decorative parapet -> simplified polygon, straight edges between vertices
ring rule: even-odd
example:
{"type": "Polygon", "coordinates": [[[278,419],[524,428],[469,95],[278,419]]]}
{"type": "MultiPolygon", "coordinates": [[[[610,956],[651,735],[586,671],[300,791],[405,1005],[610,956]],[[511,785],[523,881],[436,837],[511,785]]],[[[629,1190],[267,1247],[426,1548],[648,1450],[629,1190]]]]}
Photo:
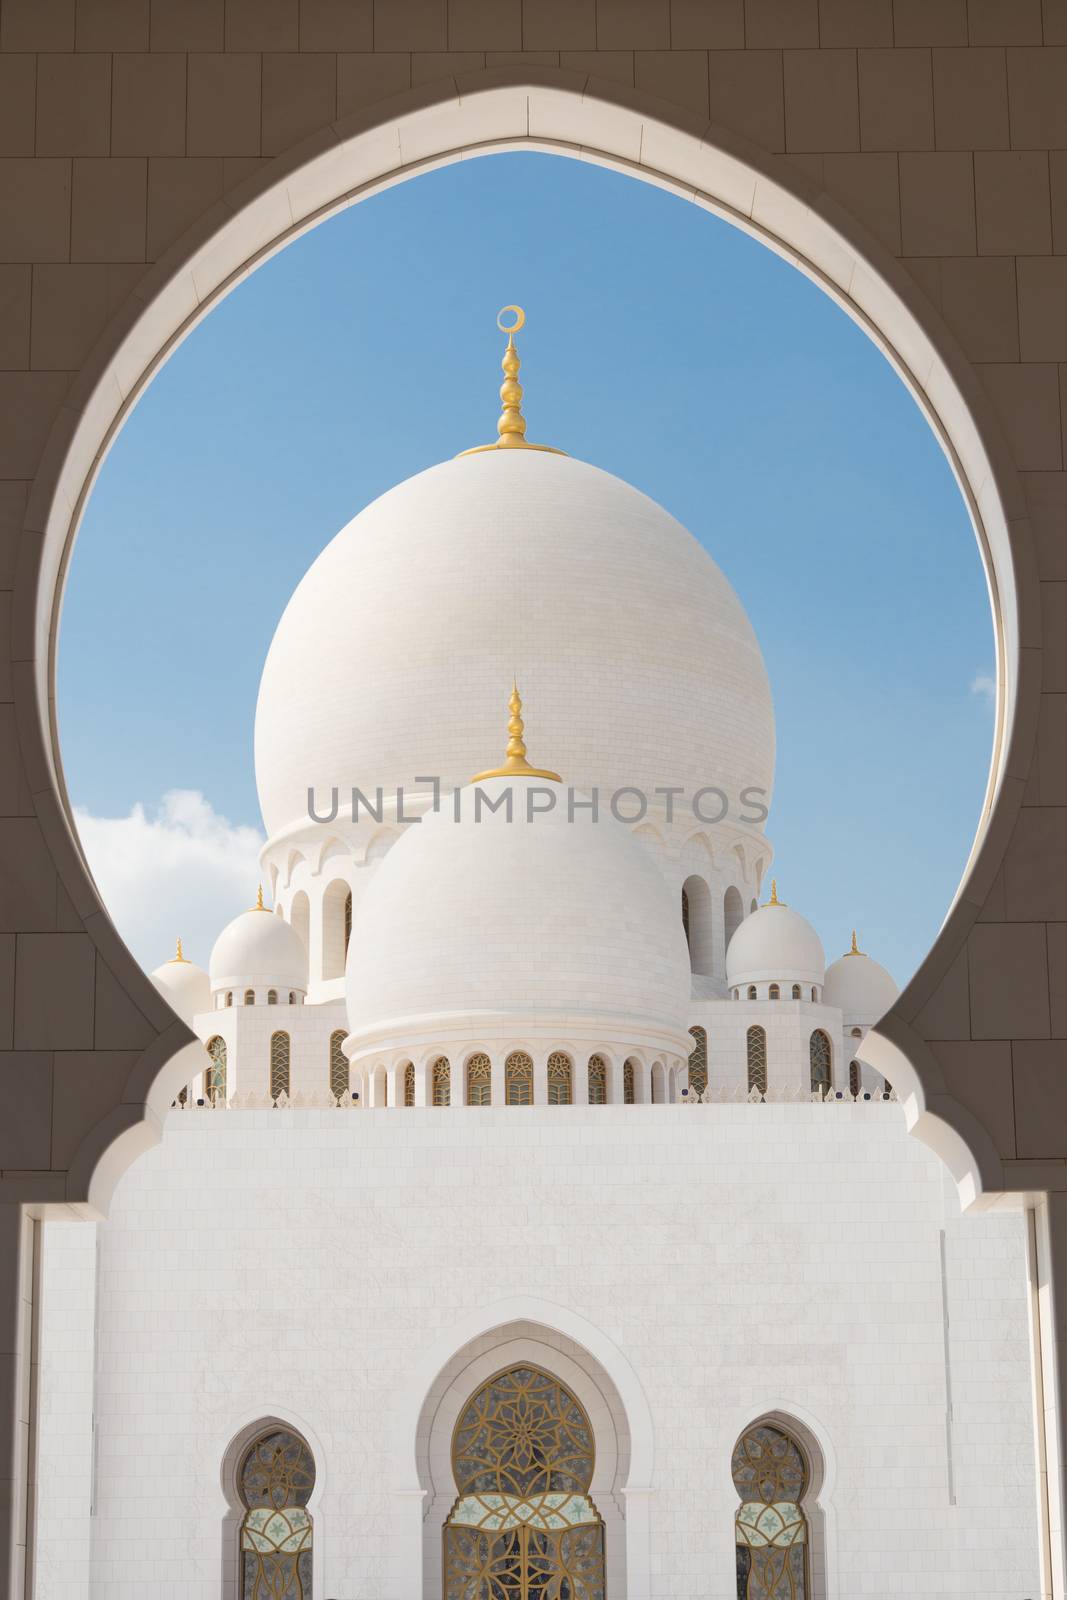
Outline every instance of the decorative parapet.
{"type": "MultiPolygon", "coordinates": [[[[700,1095],[683,1088],[678,1105],[763,1103],[782,1104],[800,1104],[815,1103],[831,1105],[899,1103],[895,1090],[880,1095],[869,1091],[854,1095],[847,1091],[807,1091],[785,1088],[762,1093],[757,1089],[748,1090],[744,1087],[710,1086],[700,1095]]],[[[364,1109],[358,1100],[334,1097],[327,1092],[317,1093],[299,1091],[291,1096],[283,1093],[275,1100],[266,1093],[247,1091],[229,1099],[175,1101],[171,1109],[176,1112],[212,1114],[226,1111],[306,1109],[343,1111],[364,1109]]],[[[633,1104],[629,1109],[636,1112],[648,1107],[633,1104]]],[[[654,1109],[662,1111],[663,1105],[657,1103],[654,1109]]]]}
{"type": "Polygon", "coordinates": [[[762,1092],[757,1088],[747,1089],[743,1086],[710,1086],[699,1094],[686,1089],[681,1090],[680,1104],[688,1105],[722,1103],[815,1103],[833,1105],[868,1103],[875,1104],[898,1103],[898,1095],[891,1088],[884,1093],[864,1091],[854,1094],[847,1090],[805,1090],[801,1088],[785,1087],[762,1092]]]}

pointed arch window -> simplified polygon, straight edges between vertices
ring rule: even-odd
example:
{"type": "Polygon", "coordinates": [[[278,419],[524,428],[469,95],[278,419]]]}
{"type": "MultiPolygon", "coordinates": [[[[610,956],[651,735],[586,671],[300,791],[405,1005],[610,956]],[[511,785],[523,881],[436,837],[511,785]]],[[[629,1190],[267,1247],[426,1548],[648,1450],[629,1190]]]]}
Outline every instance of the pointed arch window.
{"type": "Polygon", "coordinates": [[[688,1029],[694,1044],[688,1059],[688,1085],[691,1095],[702,1095],[708,1087],[708,1050],[706,1030],[700,1026],[695,1026],[688,1029]]]}
{"type": "Polygon", "coordinates": [[[468,1106],[487,1106],[491,1104],[491,1062],[489,1056],[483,1053],[476,1053],[469,1058],[466,1068],[467,1102],[468,1106]]]}
{"type": "Polygon", "coordinates": [[[315,1461],[305,1441],[289,1429],[273,1428],[256,1439],[243,1457],[238,1473],[238,1490],[245,1510],[240,1527],[240,1600],[311,1600],[313,1575],[313,1523],[306,1508],[315,1484],[315,1461]]]}
{"type": "Polygon", "coordinates": [[[288,1097],[290,1093],[290,1037],[287,1032],[277,1031],[270,1036],[270,1091],[271,1099],[276,1101],[283,1093],[288,1097]]]}
{"type": "Polygon", "coordinates": [[[349,1092],[349,1064],[342,1048],[346,1034],[345,1029],[337,1029],[330,1036],[329,1072],[330,1094],[336,1100],[347,1099],[349,1092]]]}
{"type": "Polygon", "coordinates": [[[434,1061],[432,1071],[432,1102],[434,1106],[448,1106],[450,1102],[450,1063],[447,1057],[441,1056],[434,1061]]]}
{"type": "Polygon", "coordinates": [[[624,1104],[635,1104],[635,1079],[634,1064],[632,1060],[627,1060],[624,1064],[623,1075],[624,1104]]]}
{"type": "Polygon", "coordinates": [[[408,1107],[414,1107],[415,1101],[415,1070],[412,1061],[405,1064],[403,1079],[403,1106],[408,1107]]]}
{"type": "Polygon", "coordinates": [[[811,1035],[809,1045],[810,1069],[810,1084],[812,1092],[819,1090],[825,1093],[832,1087],[832,1068],[831,1047],[828,1035],[822,1029],[817,1029],[811,1035]]]}
{"type": "Polygon", "coordinates": [[[225,1102],[227,1091],[227,1053],[225,1040],[215,1035],[206,1046],[209,1062],[206,1074],[206,1096],[210,1103],[225,1102]]]}
{"type": "Polygon", "coordinates": [[[553,1105],[568,1105],[572,1103],[573,1095],[573,1071],[570,1057],[565,1052],[552,1052],[549,1056],[547,1066],[547,1084],[548,1104],[553,1105]]]}
{"type": "Polygon", "coordinates": [[[735,1535],[738,1600],[808,1600],[811,1594],[809,1567],[809,1528],[802,1504],[808,1481],[807,1465],[798,1444],[787,1432],[768,1424],[758,1424],[747,1430],[735,1447],[731,1463],[734,1486],[741,1503],[735,1515],[735,1535]]]}
{"type": "Polygon", "coordinates": [[[588,1099],[590,1105],[602,1105],[607,1103],[607,1064],[605,1058],[599,1054],[594,1054],[588,1060],[588,1099]]]}
{"type": "Polygon", "coordinates": [[[505,1062],[505,1104],[527,1106],[533,1104],[533,1059],[525,1052],[516,1050],[508,1055],[505,1062]]]}
{"type": "Polygon", "coordinates": [[[767,1091],[768,1068],[766,1032],[762,1027],[754,1026],[748,1029],[746,1042],[747,1062],[747,1084],[750,1092],[754,1089],[765,1095],[767,1091]]]}

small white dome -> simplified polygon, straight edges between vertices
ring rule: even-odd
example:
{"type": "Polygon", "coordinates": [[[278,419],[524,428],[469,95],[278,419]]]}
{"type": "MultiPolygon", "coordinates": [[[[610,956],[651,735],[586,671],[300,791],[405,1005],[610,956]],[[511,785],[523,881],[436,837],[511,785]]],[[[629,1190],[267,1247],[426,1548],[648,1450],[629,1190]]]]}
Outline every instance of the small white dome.
{"type": "Polygon", "coordinates": [[[177,955],[153,971],[150,976],[152,982],[182,1020],[191,1026],[194,1016],[211,1009],[211,990],[208,972],[183,957],[179,940],[177,955]]]}
{"type": "Polygon", "coordinates": [[[855,948],[835,961],[827,968],[824,992],[824,1002],[841,1009],[846,1024],[862,1024],[868,1026],[876,1024],[896,1000],[900,990],[891,974],[869,955],[855,948]]]}
{"type": "Polygon", "coordinates": [[[794,909],[775,900],[760,907],[742,922],[731,939],[726,954],[727,984],[733,986],[774,982],[797,982],[807,985],[822,986],[825,974],[825,956],[820,938],[811,924],[794,909]]]}
{"type": "Polygon", "coordinates": [[[307,952],[299,934],[283,917],[258,906],[240,914],[220,933],[212,951],[209,965],[211,989],[271,988],[306,992],[308,980],[307,952]]]}
{"type": "Polygon", "coordinates": [[[531,778],[491,778],[460,790],[458,823],[450,800],[399,839],[377,869],[357,909],[349,947],[346,994],[353,1060],[379,1049],[488,1044],[492,1038],[558,1040],[619,1049],[648,1049],[684,1056],[691,1043],[686,1032],[690,974],[685,937],[674,897],[648,853],[623,825],[603,813],[597,823],[582,809],[569,821],[566,788],[531,778]],[[528,816],[527,799],[531,786],[555,793],[555,809],[528,816]],[[476,802],[477,790],[493,804],[511,789],[513,820],[476,802]]]}

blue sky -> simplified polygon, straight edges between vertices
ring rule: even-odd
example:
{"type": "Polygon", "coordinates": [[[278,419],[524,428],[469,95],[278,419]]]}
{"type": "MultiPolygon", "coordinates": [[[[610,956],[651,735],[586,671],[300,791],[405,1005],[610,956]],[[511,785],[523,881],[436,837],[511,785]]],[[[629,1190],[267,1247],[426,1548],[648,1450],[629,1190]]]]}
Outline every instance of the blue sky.
{"type": "Polygon", "coordinates": [[[626,478],[662,503],[698,536],[738,590],[763,646],[778,716],[778,778],[769,824],[782,896],[815,921],[833,958],[857,923],[863,945],[905,979],[928,949],[961,875],[984,792],[992,735],[992,632],[985,579],[964,505],[939,448],[916,406],[872,344],[817,288],[759,244],[693,206],[633,179],[558,157],[514,153],[455,164],[359,204],[293,244],[239,287],[180,348],[145,394],[114,446],[91,498],[71,564],[59,645],[61,751],[87,850],[121,931],[148,966],[166,958],[175,922],[202,962],[221,922],[251,900],[258,813],[252,765],[253,714],[261,664],[287,598],[319,550],[367,502],[408,475],[493,435],[500,368],[496,308],[516,300],[528,311],[522,350],[530,432],[626,478]]]}

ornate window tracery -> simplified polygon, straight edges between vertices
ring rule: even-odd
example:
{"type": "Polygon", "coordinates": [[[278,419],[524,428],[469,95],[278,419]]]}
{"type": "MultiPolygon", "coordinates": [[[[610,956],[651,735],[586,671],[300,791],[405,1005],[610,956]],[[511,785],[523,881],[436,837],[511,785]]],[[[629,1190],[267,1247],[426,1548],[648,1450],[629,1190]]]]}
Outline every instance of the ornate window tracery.
{"type": "Polygon", "coordinates": [[[734,1485],[741,1503],[735,1515],[735,1535],[738,1600],[809,1600],[808,1549],[808,1524],[801,1504],[808,1482],[807,1466],[798,1444],[780,1428],[763,1423],[748,1429],[735,1446],[731,1464],[734,1485]]]}
{"type": "Polygon", "coordinates": [[[415,1101],[415,1071],[413,1062],[409,1062],[405,1065],[403,1079],[403,1106],[408,1107],[414,1107],[415,1101]]]}
{"type": "Polygon", "coordinates": [[[565,1052],[552,1052],[549,1056],[547,1066],[547,1084],[548,1104],[553,1105],[570,1105],[573,1099],[572,1066],[570,1057],[565,1052]]]}
{"type": "Polygon", "coordinates": [[[533,1059],[524,1051],[513,1051],[507,1057],[505,1063],[505,1104],[510,1105],[528,1106],[533,1104],[533,1059]]]}
{"type": "Polygon", "coordinates": [[[634,1064],[632,1060],[628,1060],[624,1063],[623,1076],[624,1104],[635,1104],[635,1081],[634,1064]]]}
{"type": "Polygon", "coordinates": [[[313,1534],[312,1520],[306,1508],[315,1483],[315,1463],[309,1448],[300,1437],[286,1429],[272,1429],[258,1437],[243,1457],[238,1474],[238,1491],[246,1510],[240,1527],[241,1600],[312,1600],[313,1534]]]}
{"type": "Polygon", "coordinates": [[[703,1094],[708,1085],[708,1047],[706,1030],[700,1026],[694,1026],[688,1030],[694,1041],[694,1046],[688,1058],[688,1085],[691,1094],[703,1094]]]}
{"type": "Polygon", "coordinates": [[[860,1065],[858,1061],[852,1060],[849,1066],[849,1088],[850,1094],[854,1097],[859,1095],[861,1086],[861,1078],[860,1065]]]}
{"type": "Polygon", "coordinates": [[[448,1106],[450,1102],[450,1063],[447,1057],[441,1056],[434,1061],[432,1071],[432,1102],[434,1106],[448,1106]]]}
{"type": "Polygon", "coordinates": [[[810,1064],[810,1082],[812,1091],[820,1090],[824,1092],[830,1089],[832,1085],[831,1049],[829,1037],[823,1030],[817,1029],[812,1033],[809,1046],[810,1064]]]}
{"type": "Polygon", "coordinates": [[[589,1491],[596,1456],[592,1428],[583,1407],[563,1384],[539,1368],[520,1364],[496,1375],[478,1389],[461,1412],[452,1439],[452,1462],[458,1496],[443,1530],[444,1600],[605,1600],[604,1528],[589,1491]]]}
{"type": "Polygon", "coordinates": [[[768,1069],[766,1031],[760,1026],[751,1026],[747,1032],[747,1081],[749,1091],[757,1088],[762,1095],[767,1093],[768,1069]]]}
{"type": "Polygon", "coordinates": [[[331,1096],[335,1099],[346,1099],[349,1092],[349,1064],[343,1050],[343,1045],[346,1034],[344,1029],[334,1030],[330,1037],[329,1078],[331,1096]]]}
{"type": "Polygon", "coordinates": [[[605,1058],[597,1053],[589,1057],[588,1068],[588,1099],[590,1105],[602,1105],[607,1103],[607,1064],[605,1058]]]}
{"type": "Polygon", "coordinates": [[[345,895],[344,910],[343,951],[346,962],[352,930],[353,914],[353,899],[351,889],[345,895]]]}
{"type": "Polygon", "coordinates": [[[214,1036],[208,1043],[206,1047],[209,1058],[209,1065],[207,1069],[205,1086],[207,1099],[213,1104],[220,1100],[225,1102],[227,1091],[227,1055],[226,1044],[221,1036],[214,1036]]]}
{"type": "Polygon", "coordinates": [[[290,1095],[290,1036],[287,1032],[279,1031],[272,1034],[270,1041],[270,1095],[272,1100],[277,1100],[282,1093],[290,1095]]]}
{"type": "Polygon", "coordinates": [[[491,1104],[491,1062],[489,1056],[483,1053],[476,1053],[469,1058],[466,1068],[467,1102],[468,1106],[487,1106],[491,1104]]]}

